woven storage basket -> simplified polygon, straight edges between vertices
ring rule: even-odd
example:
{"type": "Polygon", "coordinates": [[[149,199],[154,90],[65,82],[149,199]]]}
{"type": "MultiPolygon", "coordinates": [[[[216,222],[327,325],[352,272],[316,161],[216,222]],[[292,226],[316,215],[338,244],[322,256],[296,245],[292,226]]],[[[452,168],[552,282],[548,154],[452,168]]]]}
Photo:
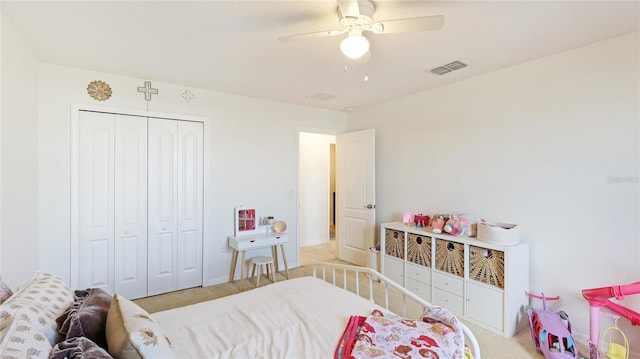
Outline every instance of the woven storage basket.
{"type": "Polygon", "coordinates": [[[453,274],[464,278],[464,244],[438,239],[436,241],[436,269],[453,274]]]}
{"type": "Polygon", "coordinates": [[[504,289],[504,252],[496,250],[487,249],[482,247],[470,246],[469,262],[470,270],[469,275],[471,279],[492,285],[504,289]]]}
{"type": "Polygon", "coordinates": [[[431,251],[431,238],[411,233],[408,233],[407,244],[407,260],[414,263],[427,267],[431,267],[431,262],[432,258],[431,251]]]}
{"type": "Polygon", "coordinates": [[[396,231],[397,230],[386,229],[385,238],[385,254],[399,258],[404,259],[404,232],[396,231]]]}

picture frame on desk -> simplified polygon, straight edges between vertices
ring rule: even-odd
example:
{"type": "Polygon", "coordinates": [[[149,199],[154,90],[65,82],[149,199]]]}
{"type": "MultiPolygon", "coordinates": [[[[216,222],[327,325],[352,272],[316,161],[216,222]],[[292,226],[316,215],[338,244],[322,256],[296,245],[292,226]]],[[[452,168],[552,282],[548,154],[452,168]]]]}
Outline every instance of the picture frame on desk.
{"type": "Polygon", "coordinates": [[[259,219],[256,208],[253,206],[247,205],[243,205],[235,208],[234,220],[235,220],[234,232],[234,236],[238,237],[239,236],[252,235],[257,233],[260,231],[265,231],[265,229],[260,226],[259,219]]]}

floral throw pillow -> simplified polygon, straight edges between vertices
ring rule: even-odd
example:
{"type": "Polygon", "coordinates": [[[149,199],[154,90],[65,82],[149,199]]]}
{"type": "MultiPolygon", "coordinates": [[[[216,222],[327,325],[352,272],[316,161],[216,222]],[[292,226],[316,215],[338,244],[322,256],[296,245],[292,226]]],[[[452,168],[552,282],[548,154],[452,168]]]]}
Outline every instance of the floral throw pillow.
{"type": "Polygon", "coordinates": [[[117,294],[114,294],[107,316],[106,329],[106,336],[109,353],[116,359],[125,358],[129,359],[158,358],[170,359],[175,357],[169,341],[163,333],[160,327],[145,310],[129,300],[117,294]]]}

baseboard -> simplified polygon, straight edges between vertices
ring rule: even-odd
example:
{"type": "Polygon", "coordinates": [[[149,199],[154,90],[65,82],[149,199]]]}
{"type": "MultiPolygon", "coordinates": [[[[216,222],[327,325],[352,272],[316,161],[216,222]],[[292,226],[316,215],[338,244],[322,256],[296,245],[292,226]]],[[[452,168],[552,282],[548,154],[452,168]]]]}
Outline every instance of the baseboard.
{"type": "Polygon", "coordinates": [[[208,279],[205,283],[205,287],[216,285],[228,282],[229,278],[228,274],[225,276],[221,276],[208,279]]]}

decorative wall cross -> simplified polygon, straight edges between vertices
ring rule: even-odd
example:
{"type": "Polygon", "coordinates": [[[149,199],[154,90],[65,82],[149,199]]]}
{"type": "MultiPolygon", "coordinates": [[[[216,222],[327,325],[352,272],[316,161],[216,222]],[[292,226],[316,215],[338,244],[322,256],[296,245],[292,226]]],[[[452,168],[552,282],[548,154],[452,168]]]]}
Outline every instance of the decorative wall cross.
{"type": "Polygon", "coordinates": [[[151,101],[151,95],[154,94],[158,94],[158,89],[152,88],[151,86],[151,82],[149,81],[145,81],[145,86],[141,86],[137,87],[137,91],[139,92],[143,92],[145,95],[145,100],[147,101],[151,101]]]}

